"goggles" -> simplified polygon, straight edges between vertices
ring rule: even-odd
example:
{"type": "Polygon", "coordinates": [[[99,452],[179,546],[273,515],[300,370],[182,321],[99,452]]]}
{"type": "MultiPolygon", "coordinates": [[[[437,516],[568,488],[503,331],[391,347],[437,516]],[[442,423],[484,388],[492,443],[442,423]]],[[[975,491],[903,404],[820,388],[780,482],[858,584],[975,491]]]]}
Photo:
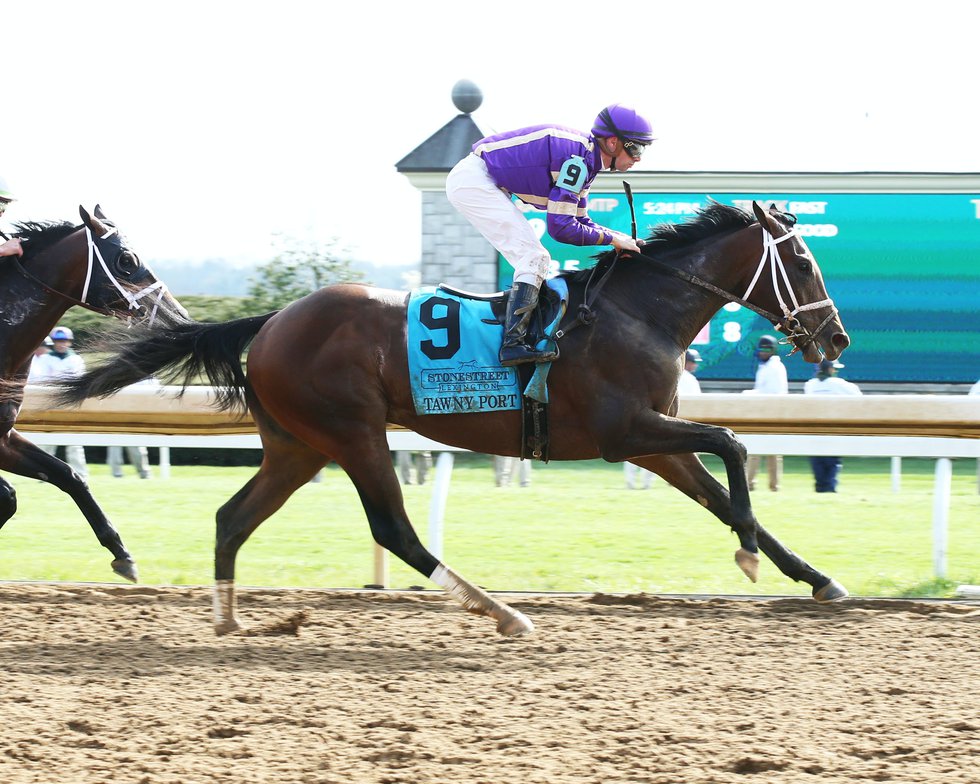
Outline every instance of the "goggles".
{"type": "Polygon", "coordinates": [[[642,144],[631,140],[623,139],[622,144],[625,152],[631,157],[635,159],[640,159],[648,146],[647,144],[642,144]]]}

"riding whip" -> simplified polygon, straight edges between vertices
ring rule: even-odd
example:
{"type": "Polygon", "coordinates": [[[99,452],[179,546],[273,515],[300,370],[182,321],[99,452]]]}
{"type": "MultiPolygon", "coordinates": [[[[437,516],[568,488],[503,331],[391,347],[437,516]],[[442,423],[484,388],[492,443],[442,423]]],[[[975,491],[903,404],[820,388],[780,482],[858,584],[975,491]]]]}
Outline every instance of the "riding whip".
{"type": "Polygon", "coordinates": [[[631,186],[628,182],[624,180],[623,185],[630,211],[631,219],[631,228],[632,238],[635,242],[637,238],[637,226],[635,216],[633,197],[631,186]]]}

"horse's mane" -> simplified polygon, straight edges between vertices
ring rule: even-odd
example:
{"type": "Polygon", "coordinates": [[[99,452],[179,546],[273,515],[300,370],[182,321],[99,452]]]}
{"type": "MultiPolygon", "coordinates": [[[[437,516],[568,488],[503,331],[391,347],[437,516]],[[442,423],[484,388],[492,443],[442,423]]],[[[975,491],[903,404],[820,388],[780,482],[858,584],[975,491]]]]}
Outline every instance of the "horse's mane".
{"type": "MultiPolygon", "coordinates": [[[[694,217],[681,223],[662,223],[655,226],[642,249],[643,255],[655,256],[686,248],[706,239],[725,233],[741,229],[756,223],[755,217],[744,210],[708,199],[707,205],[698,211],[694,217]]],[[[585,280],[592,273],[591,269],[565,273],[574,281],[585,280]]],[[[609,250],[594,256],[598,264],[611,259],[615,254],[616,250],[609,250]]]]}
{"type": "Polygon", "coordinates": [[[699,210],[694,218],[680,223],[662,223],[656,226],[646,243],[653,246],[650,251],[657,253],[667,252],[687,247],[708,238],[747,227],[756,222],[756,218],[744,210],[717,202],[709,199],[707,206],[699,210]]]}
{"type": "Polygon", "coordinates": [[[69,222],[43,221],[39,222],[29,221],[15,224],[15,229],[13,236],[23,241],[23,256],[25,260],[34,256],[70,235],[79,228],[69,222]]]}

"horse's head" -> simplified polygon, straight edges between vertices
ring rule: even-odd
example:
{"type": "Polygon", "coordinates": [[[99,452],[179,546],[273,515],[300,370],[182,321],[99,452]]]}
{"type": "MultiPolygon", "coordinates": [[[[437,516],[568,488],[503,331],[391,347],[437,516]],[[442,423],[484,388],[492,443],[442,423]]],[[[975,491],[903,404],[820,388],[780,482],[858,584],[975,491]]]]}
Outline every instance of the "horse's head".
{"type": "Polygon", "coordinates": [[[802,354],[805,361],[816,364],[821,358],[821,352],[827,359],[836,359],[850,343],[833,301],[829,298],[818,263],[795,227],[795,216],[781,212],[772,206],[767,213],[757,202],[753,202],[753,211],[762,228],[762,256],[743,298],[778,315],[776,326],[802,354]]]}
{"type": "Polygon", "coordinates": [[[87,270],[80,300],[86,307],[121,317],[148,318],[151,323],[158,317],[184,319],[189,315],[170,293],[165,285],[128,245],[125,238],[97,204],[92,215],[80,205],[79,210],[85,229],[87,245],[87,270]]]}

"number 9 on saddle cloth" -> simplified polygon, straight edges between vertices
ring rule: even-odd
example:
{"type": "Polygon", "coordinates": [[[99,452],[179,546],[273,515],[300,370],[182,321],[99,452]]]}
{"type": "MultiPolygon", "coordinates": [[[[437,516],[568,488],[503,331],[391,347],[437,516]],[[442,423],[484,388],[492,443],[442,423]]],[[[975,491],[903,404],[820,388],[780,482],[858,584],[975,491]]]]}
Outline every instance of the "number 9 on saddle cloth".
{"type": "MultiPolygon", "coordinates": [[[[407,312],[408,365],[414,403],[418,415],[477,413],[511,410],[525,410],[525,419],[534,418],[530,428],[525,424],[522,451],[529,450],[531,456],[546,460],[546,427],[543,406],[548,403],[547,377],[551,362],[513,367],[500,366],[498,354],[503,336],[503,323],[509,291],[488,295],[478,295],[444,286],[428,286],[411,291],[407,312]]],[[[563,278],[548,280],[542,288],[538,307],[529,327],[529,336],[539,348],[557,351],[554,335],[567,307],[568,289],[563,278]]]]}

